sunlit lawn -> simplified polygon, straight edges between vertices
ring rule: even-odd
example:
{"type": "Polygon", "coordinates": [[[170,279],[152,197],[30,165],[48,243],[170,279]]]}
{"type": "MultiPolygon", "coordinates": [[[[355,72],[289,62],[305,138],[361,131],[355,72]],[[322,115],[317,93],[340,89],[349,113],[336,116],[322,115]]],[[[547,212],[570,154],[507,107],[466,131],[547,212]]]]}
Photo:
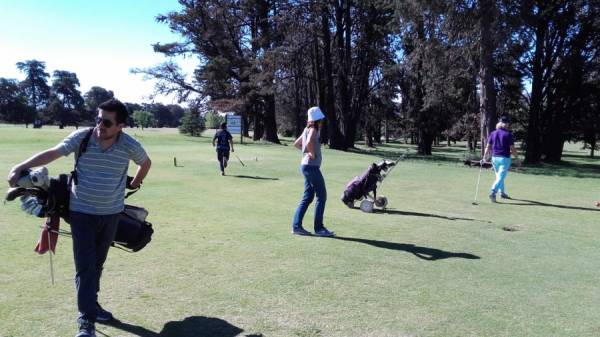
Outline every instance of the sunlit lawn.
{"type": "MultiPolygon", "coordinates": [[[[484,170],[478,205],[472,205],[478,169],[465,167],[459,160],[464,156],[464,147],[435,148],[436,160],[426,160],[414,155],[414,147],[396,143],[379,147],[377,152],[362,151],[349,153],[325,150],[323,170],[329,194],[325,224],[339,236],[335,239],[291,236],[290,221],[303,189],[299,169],[299,153],[290,145],[240,144],[235,152],[246,165],[242,167],[233,155],[227,177],[220,177],[209,131],[201,138],[182,137],[176,130],[130,130],[145,146],[154,163],[141,191],[127,201],[147,208],[156,231],[152,242],[143,251],[132,254],[112,249],[105,269],[99,301],[121,321],[112,326],[98,325],[99,336],[324,336],[600,336],[600,267],[600,220],[594,201],[599,198],[598,162],[574,144],[568,146],[565,165],[524,168],[509,174],[506,188],[515,199],[491,205],[486,196],[494,174],[484,170]],[[388,212],[368,214],[346,208],[338,199],[346,183],[383,154],[395,157],[409,148],[409,158],[391,173],[379,191],[390,199],[388,212]],[[522,230],[511,232],[501,228],[519,224],[522,230]],[[172,165],[175,156],[180,167],[172,165]]],[[[16,201],[0,207],[0,336],[74,336],[77,316],[70,237],[61,237],[54,261],[56,285],[50,285],[49,257],[33,253],[42,220],[24,215],[16,201]]],[[[6,176],[11,166],[39,150],[49,147],[73,130],[37,129],[2,126],[0,130],[0,172],[6,176]]],[[[48,166],[52,175],[69,171],[73,165],[71,156],[48,166]]],[[[305,228],[312,229],[312,207],[305,220],[305,228]]]]}

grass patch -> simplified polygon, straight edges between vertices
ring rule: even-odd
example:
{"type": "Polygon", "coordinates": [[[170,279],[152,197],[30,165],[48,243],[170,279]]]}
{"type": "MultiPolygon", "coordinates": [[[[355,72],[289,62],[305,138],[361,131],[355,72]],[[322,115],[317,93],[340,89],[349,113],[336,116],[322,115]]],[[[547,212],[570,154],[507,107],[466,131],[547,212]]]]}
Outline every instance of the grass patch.
{"type": "MultiPolygon", "coordinates": [[[[393,171],[379,192],[389,197],[389,210],[370,214],[348,209],[337,199],[347,182],[380,156],[396,157],[412,147],[400,143],[380,147],[381,152],[324,150],[323,170],[329,194],[325,217],[326,225],[340,236],[336,239],[291,236],[291,219],[303,189],[299,167],[300,155],[293,147],[249,143],[235,147],[246,168],[232,158],[227,176],[220,177],[210,131],[202,138],[181,137],[176,130],[126,130],[144,144],[154,164],[142,190],[127,201],[147,208],[156,230],[153,240],[142,252],[131,254],[111,249],[105,269],[99,301],[121,321],[110,326],[98,324],[98,330],[109,336],[286,336],[597,336],[600,331],[600,293],[598,289],[600,251],[596,239],[600,234],[594,201],[598,199],[598,177],[588,172],[578,177],[578,172],[596,169],[597,162],[584,160],[585,154],[569,148],[568,165],[554,168],[567,174],[528,174],[525,170],[508,174],[507,190],[516,200],[502,200],[496,205],[484,199],[494,176],[491,170],[483,171],[478,207],[472,204],[478,169],[459,164],[460,150],[435,148],[438,155],[457,161],[410,158],[393,171]],[[511,233],[501,228],[518,223],[527,229],[511,233]],[[174,156],[181,167],[172,166],[174,156]]],[[[33,254],[41,220],[24,215],[15,201],[0,208],[0,336],[74,336],[76,311],[71,240],[61,236],[54,261],[57,284],[50,287],[48,257],[33,254]]],[[[54,145],[72,129],[1,127],[0,171],[7,173],[11,166],[37,151],[54,145]]],[[[71,156],[49,165],[52,176],[72,169],[71,156]]],[[[305,217],[305,228],[312,229],[312,207],[305,217]]]]}

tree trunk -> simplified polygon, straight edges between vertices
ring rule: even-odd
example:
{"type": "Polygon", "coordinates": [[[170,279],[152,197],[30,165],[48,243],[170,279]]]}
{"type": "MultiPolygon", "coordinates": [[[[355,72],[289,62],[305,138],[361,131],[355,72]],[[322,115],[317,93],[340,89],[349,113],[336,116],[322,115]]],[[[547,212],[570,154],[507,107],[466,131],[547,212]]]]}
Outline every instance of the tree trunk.
{"type": "Polygon", "coordinates": [[[432,155],[432,145],[435,137],[426,130],[421,128],[419,130],[419,138],[418,149],[417,153],[420,155],[432,155]]]}
{"type": "Polygon", "coordinates": [[[556,134],[553,139],[548,138],[548,140],[544,142],[544,152],[545,156],[544,161],[551,163],[559,163],[562,158],[562,154],[564,147],[565,139],[560,135],[556,134]]]}
{"type": "Polygon", "coordinates": [[[496,97],[493,73],[493,65],[494,39],[491,27],[494,15],[494,0],[479,0],[479,25],[481,38],[480,47],[480,68],[479,73],[480,95],[480,126],[482,149],[484,151],[488,136],[495,128],[495,120],[497,116],[496,107],[496,97]]]}
{"type": "Polygon", "coordinates": [[[301,99],[300,95],[301,95],[300,83],[301,81],[297,75],[294,80],[295,86],[294,84],[295,90],[295,95],[294,118],[294,136],[297,137],[302,133],[303,127],[302,119],[301,114],[301,99]]]}
{"type": "Polygon", "coordinates": [[[365,141],[365,145],[370,148],[373,148],[374,146],[373,135],[372,128],[366,124],[365,129],[364,137],[365,141]]]}
{"type": "Polygon", "coordinates": [[[262,126],[262,121],[257,111],[254,115],[253,126],[254,126],[253,139],[255,141],[257,141],[261,139],[264,133],[263,124],[262,126]]]}
{"type": "Polygon", "coordinates": [[[532,164],[540,163],[542,153],[541,149],[540,132],[540,118],[543,107],[543,66],[542,66],[544,50],[544,42],[547,31],[547,22],[538,18],[536,29],[534,57],[532,61],[533,64],[532,79],[531,104],[530,104],[526,143],[525,163],[532,164]]]}
{"type": "Polygon", "coordinates": [[[246,112],[244,113],[242,115],[243,126],[242,124],[243,130],[243,137],[248,138],[250,138],[249,133],[249,126],[250,122],[246,112]]]}
{"type": "MultiPolygon", "coordinates": [[[[270,61],[263,61],[263,70],[265,77],[264,82],[268,88],[267,93],[262,95],[264,102],[264,114],[263,118],[264,126],[264,133],[262,139],[269,142],[280,144],[278,137],[277,130],[275,103],[274,90],[273,86],[274,72],[275,65],[270,61]]],[[[271,2],[267,0],[259,0],[256,5],[257,11],[258,25],[260,32],[260,40],[259,44],[264,54],[270,53],[272,50],[271,24],[269,14],[272,8],[271,2]]]]}
{"type": "Polygon", "coordinates": [[[337,51],[338,58],[337,69],[339,100],[339,116],[341,116],[343,121],[344,137],[340,149],[345,151],[348,147],[348,141],[350,137],[354,137],[354,134],[350,135],[348,133],[352,122],[350,116],[351,113],[350,108],[351,97],[348,88],[348,67],[346,55],[344,35],[344,24],[349,24],[349,22],[344,23],[345,7],[350,5],[343,0],[340,0],[339,3],[336,1],[337,6],[335,16],[336,23],[337,51]]]}
{"type": "Polygon", "coordinates": [[[379,121],[376,121],[375,126],[373,132],[374,141],[379,144],[383,143],[382,142],[381,122],[381,121],[377,120],[379,121]]]}
{"type": "Polygon", "coordinates": [[[265,101],[264,129],[264,133],[262,139],[269,142],[280,144],[280,142],[278,138],[276,121],[275,110],[275,100],[274,95],[270,94],[263,97],[265,101]]]}
{"type": "Polygon", "coordinates": [[[336,113],[335,106],[333,71],[331,49],[331,33],[329,27],[329,16],[330,14],[328,5],[324,2],[321,7],[321,30],[323,42],[323,78],[325,86],[325,90],[324,101],[319,102],[319,106],[327,117],[327,131],[329,143],[330,149],[345,150],[344,145],[343,136],[339,127],[338,117],[336,113]]]}

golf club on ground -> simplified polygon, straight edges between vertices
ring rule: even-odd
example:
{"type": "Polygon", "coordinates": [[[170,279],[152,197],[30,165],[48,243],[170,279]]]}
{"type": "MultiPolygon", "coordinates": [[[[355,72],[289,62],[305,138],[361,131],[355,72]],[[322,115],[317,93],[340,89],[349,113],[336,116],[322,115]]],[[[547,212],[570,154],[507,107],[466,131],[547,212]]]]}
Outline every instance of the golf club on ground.
{"type": "Polygon", "coordinates": [[[245,165],[239,157],[235,154],[234,155],[240,163],[241,165],[245,167],[245,165]]]}
{"type": "Polygon", "coordinates": [[[478,205],[477,203],[477,199],[479,187],[482,170],[483,167],[481,161],[480,163],[480,168],[476,185],[476,187],[474,201],[472,204],[473,205],[478,205]]]}

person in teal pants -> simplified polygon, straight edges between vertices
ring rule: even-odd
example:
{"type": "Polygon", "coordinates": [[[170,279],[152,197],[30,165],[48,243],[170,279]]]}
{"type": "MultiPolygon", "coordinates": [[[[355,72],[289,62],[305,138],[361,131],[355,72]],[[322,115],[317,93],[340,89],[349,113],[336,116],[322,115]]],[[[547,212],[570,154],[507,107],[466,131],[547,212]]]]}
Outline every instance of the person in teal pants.
{"type": "Polygon", "coordinates": [[[508,130],[509,121],[508,117],[502,117],[496,126],[496,130],[489,135],[483,158],[487,158],[489,153],[491,153],[491,160],[496,176],[489,195],[490,201],[495,203],[497,193],[500,192],[500,197],[506,199],[510,199],[510,198],[506,191],[505,180],[512,162],[511,155],[518,161],[518,155],[514,143],[514,139],[511,132],[508,130]]]}

